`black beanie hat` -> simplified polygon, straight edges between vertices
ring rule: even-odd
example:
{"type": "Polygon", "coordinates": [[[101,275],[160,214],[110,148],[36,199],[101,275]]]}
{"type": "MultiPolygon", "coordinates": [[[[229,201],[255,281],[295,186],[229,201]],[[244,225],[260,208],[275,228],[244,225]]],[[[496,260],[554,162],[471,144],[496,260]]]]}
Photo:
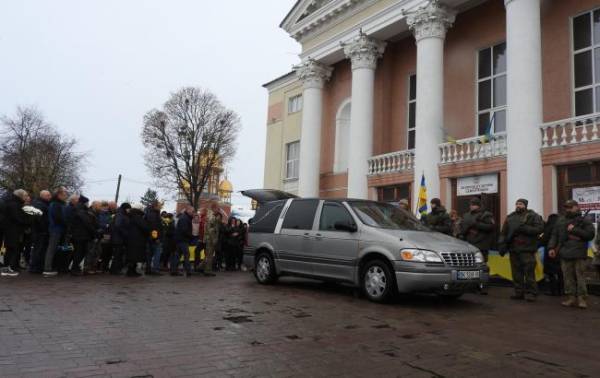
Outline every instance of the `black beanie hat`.
{"type": "Polygon", "coordinates": [[[471,198],[469,202],[471,206],[472,205],[481,207],[481,199],[476,197],[472,198],[471,198]]]}
{"type": "Polygon", "coordinates": [[[528,205],[528,200],[523,198],[519,198],[521,199],[517,199],[516,203],[520,202],[524,204],[527,209],[528,205]]]}
{"type": "Polygon", "coordinates": [[[438,198],[432,198],[430,202],[431,204],[435,204],[437,206],[441,206],[441,200],[438,198]]]}
{"type": "Polygon", "coordinates": [[[84,195],[80,195],[79,198],[78,203],[83,204],[89,203],[89,198],[85,197],[84,195]]]}
{"type": "Polygon", "coordinates": [[[125,202],[121,204],[120,208],[123,210],[131,209],[132,208],[130,204],[126,202],[125,202]]]}

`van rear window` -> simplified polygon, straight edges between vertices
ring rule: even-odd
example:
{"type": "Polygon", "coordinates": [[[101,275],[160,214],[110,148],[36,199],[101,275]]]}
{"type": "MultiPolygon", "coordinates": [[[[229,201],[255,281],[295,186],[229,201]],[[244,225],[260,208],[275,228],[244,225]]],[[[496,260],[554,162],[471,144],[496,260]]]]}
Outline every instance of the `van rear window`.
{"type": "Polygon", "coordinates": [[[289,229],[293,229],[308,230],[312,229],[314,218],[319,202],[318,200],[306,199],[294,199],[286,213],[282,228],[289,229]]]}
{"type": "Polygon", "coordinates": [[[249,233],[274,233],[277,222],[283,208],[285,202],[281,201],[275,201],[273,202],[269,202],[262,205],[257,209],[254,217],[249,227],[249,233]]]}

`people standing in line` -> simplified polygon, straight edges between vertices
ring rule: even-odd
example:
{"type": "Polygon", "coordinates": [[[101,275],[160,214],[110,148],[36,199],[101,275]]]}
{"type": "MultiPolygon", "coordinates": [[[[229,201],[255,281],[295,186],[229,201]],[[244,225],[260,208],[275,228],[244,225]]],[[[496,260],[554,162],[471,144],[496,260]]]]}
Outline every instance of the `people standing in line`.
{"type": "Polygon", "coordinates": [[[242,270],[243,260],[243,249],[246,242],[246,228],[245,224],[240,220],[242,219],[237,219],[238,236],[237,239],[236,262],[236,270],[242,270]]]}
{"type": "Polygon", "coordinates": [[[60,187],[55,190],[51,201],[48,208],[49,230],[49,240],[44,261],[44,277],[52,277],[57,275],[57,271],[55,268],[55,259],[58,248],[65,235],[67,227],[67,222],[65,216],[66,201],[68,194],[64,187],[60,187]]]}
{"type": "Polygon", "coordinates": [[[103,209],[107,207],[107,202],[93,201],[89,209],[89,212],[94,222],[95,228],[93,239],[89,244],[88,253],[85,257],[84,264],[84,275],[93,275],[97,273],[100,257],[102,253],[102,244],[104,232],[104,227],[99,222],[99,218],[103,211],[103,209]]]}
{"type": "Polygon", "coordinates": [[[205,259],[203,263],[204,273],[205,276],[216,276],[213,272],[213,262],[216,249],[219,248],[221,230],[222,228],[222,215],[216,203],[212,203],[211,210],[208,216],[205,228],[204,236],[205,250],[205,259]]]}
{"type": "Polygon", "coordinates": [[[142,204],[134,204],[130,210],[129,215],[129,225],[127,235],[127,250],[126,255],[127,259],[127,271],[126,275],[129,277],[138,277],[142,275],[137,270],[137,263],[143,263],[147,258],[148,241],[150,236],[151,230],[150,224],[144,216],[144,208],[142,204]]]}
{"type": "Polygon", "coordinates": [[[164,237],[163,238],[163,246],[162,248],[163,252],[161,256],[161,262],[165,268],[167,267],[171,256],[175,250],[175,223],[173,218],[173,214],[165,212],[162,217],[164,237]]]}
{"type": "Polygon", "coordinates": [[[196,255],[194,261],[194,271],[199,272],[201,266],[202,260],[200,257],[203,250],[205,250],[204,239],[204,234],[207,216],[207,212],[206,208],[202,208],[199,213],[198,218],[198,233],[196,243],[195,242],[196,248],[196,255]]]}
{"type": "Polygon", "coordinates": [[[33,246],[31,254],[31,258],[29,264],[29,273],[42,273],[44,269],[44,261],[49,239],[49,217],[48,212],[50,201],[52,198],[52,194],[46,190],[42,190],[39,195],[39,197],[32,202],[32,206],[42,212],[41,216],[34,219],[32,227],[33,246]]]}
{"type": "Polygon", "coordinates": [[[83,261],[89,253],[90,245],[96,234],[97,228],[95,216],[91,212],[89,208],[89,199],[81,194],[78,198],[78,203],[72,211],[69,220],[69,228],[71,237],[71,241],[73,245],[73,260],[70,273],[75,276],[79,276],[83,275],[81,265],[83,261]]]}
{"type": "MultiPolygon", "coordinates": [[[[481,200],[475,196],[469,203],[469,211],[463,215],[460,225],[459,237],[478,248],[484,256],[484,260],[487,265],[488,262],[490,249],[492,249],[495,241],[496,227],[493,214],[483,209],[481,200]]],[[[479,291],[483,295],[487,295],[487,286],[482,284],[479,291]]]]}
{"type": "Polygon", "coordinates": [[[186,277],[190,277],[191,273],[191,269],[189,257],[189,248],[193,238],[192,231],[192,221],[195,211],[191,205],[188,205],[181,213],[178,218],[175,228],[175,233],[176,251],[171,255],[170,270],[172,276],[179,276],[183,275],[179,271],[179,261],[182,256],[184,259],[184,270],[186,277]]]}
{"type": "Polygon", "coordinates": [[[7,265],[1,272],[1,276],[15,277],[19,275],[20,265],[20,257],[23,246],[23,239],[26,227],[30,226],[32,219],[23,210],[23,206],[26,204],[29,197],[28,193],[22,189],[17,189],[12,194],[5,202],[5,221],[4,225],[5,237],[5,265],[7,265]]]}
{"type": "Polygon", "coordinates": [[[163,221],[161,217],[161,211],[162,205],[159,200],[154,200],[145,211],[144,217],[148,225],[150,232],[149,231],[148,245],[146,253],[146,274],[151,275],[161,275],[160,270],[160,261],[163,250],[162,249],[162,245],[164,236],[163,227],[163,221]]]}
{"type": "Polygon", "coordinates": [[[429,228],[434,231],[450,235],[452,231],[450,218],[444,206],[442,206],[440,198],[433,198],[430,202],[431,208],[431,212],[426,215],[421,221],[429,228]]]}
{"type": "Polygon", "coordinates": [[[227,224],[223,229],[223,239],[226,270],[228,271],[232,271],[236,270],[236,257],[238,246],[239,239],[238,238],[239,234],[239,230],[237,226],[237,219],[233,217],[230,217],[227,224]]]}
{"type": "Polygon", "coordinates": [[[450,212],[451,228],[451,235],[456,238],[459,238],[461,233],[461,227],[462,219],[459,214],[457,210],[453,210],[450,212]]]}
{"type": "Polygon", "coordinates": [[[565,214],[559,218],[554,229],[549,245],[549,255],[555,258],[560,258],[563,273],[565,293],[568,297],[566,301],[562,302],[562,305],[567,307],[576,306],[583,309],[587,308],[587,286],[585,276],[585,270],[587,258],[588,242],[593,240],[595,232],[593,225],[587,218],[583,216],[580,210],[578,202],[573,200],[569,200],[564,203],[565,214]]]}
{"type": "Polygon", "coordinates": [[[111,229],[112,259],[110,265],[110,273],[114,275],[119,275],[122,273],[124,258],[126,256],[126,252],[128,237],[130,223],[129,214],[131,210],[131,205],[128,203],[122,203],[115,215],[111,229]]]}
{"type": "Polygon", "coordinates": [[[544,247],[544,256],[543,263],[544,281],[548,295],[557,296],[563,295],[564,287],[563,282],[563,278],[560,260],[559,256],[550,256],[549,250],[549,245],[557,222],[559,217],[558,214],[550,214],[547,219],[544,226],[544,231],[539,240],[539,247],[544,247]]]}
{"type": "Polygon", "coordinates": [[[537,263],[536,256],[538,245],[538,238],[544,229],[544,224],[541,216],[532,210],[528,209],[528,200],[519,198],[516,202],[516,207],[515,211],[508,215],[503,225],[500,240],[500,253],[502,257],[508,252],[510,256],[511,269],[515,292],[510,299],[521,300],[525,299],[529,302],[535,302],[538,293],[535,275],[535,268],[537,263]]]}

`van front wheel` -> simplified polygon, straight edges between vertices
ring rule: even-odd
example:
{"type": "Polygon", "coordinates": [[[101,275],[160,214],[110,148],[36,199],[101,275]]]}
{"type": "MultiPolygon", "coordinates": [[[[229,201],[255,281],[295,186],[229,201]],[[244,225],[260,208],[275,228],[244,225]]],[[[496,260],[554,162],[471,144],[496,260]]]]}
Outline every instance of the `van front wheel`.
{"type": "Polygon", "coordinates": [[[272,257],[269,253],[263,252],[256,257],[255,261],[254,274],[257,281],[261,284],[271,284],[276,282],[277,278],[274,261],[272,257]]]}
{"type": "Polygon", "coordinates": [[[381,260],[372,260],[365,265],[362,276],[362,289],[367,298],[371,301],[381,303],[389,301],[397,291],[396,287],[395,278],[387,263],[381,260]]]}

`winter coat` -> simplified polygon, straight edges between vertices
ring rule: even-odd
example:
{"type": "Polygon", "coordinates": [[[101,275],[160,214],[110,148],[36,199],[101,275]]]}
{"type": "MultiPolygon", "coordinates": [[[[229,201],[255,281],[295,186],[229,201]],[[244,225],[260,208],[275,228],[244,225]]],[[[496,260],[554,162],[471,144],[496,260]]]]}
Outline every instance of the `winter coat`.
{"type": "Polygon", "coordinates": [[[128,215],[124,209],[119,209],[116,214],[113,220],[113,223],[111,227],[111,241],[113,245],[125,245],[127,242],[127,236],[129,231],[130,219],[128,215]]]}
{"type": "Polygon", "coordinates": [[[77,204],[74,209],[70,221],[69,227],[72,239],[76,241],[88,241],[92,240],[96,237],[97,227],[95,216],[88,207],[83,204],[77,204]]]}
{"type": "Polygon", "coordinates": [[[35,217],[33,223],[32,228],[32,232],[36,235],[44,235],[49,233],[49,217],[48,213],[49,207],[49,202],[39,198],[33,201],[32,206],[41,211],[43,215],[39,217],[35,217]]]}
{"type": "Polygon", "coordinates": [[[159,243],[163,240],[164,236],[163,224],[161,216],[160,211],[153,208],[152,207],[148,207],[145,212],[144,217],[150,229],[150,240],[159,243]],[[152,232],[155,231],[155,234],[152,232]]]}
{"type": "Polygon", "coordinates": [[[594,239],[595,233],[594,227],[590,220],[583,217],[581,213],[576,214],[570,214],[560,217],[555,226],[548,247],[550,249],[557,249],[561,259],[569,260],[578,259],[587,259],[588,242],[594,239]],[[571,231],[567,231],[570,224],[575,226],[571,231]]]}
{"type": "Polygon", "coordinates": [[[24,206],[24,202],[21,198],[14,195],[11,195],[5,202],[5,223],[4,227],[5,239],[4,241],[6,246],[13,247],[19,246],[23,241],[25,230],[31,225],[32,217],[23,212],[22,207],[24,206]]]}
{"type": "Polygon", "coordinates": [[[522,213],[514,212],[508,215],[503,225],[499,242],[500,246],[501,252],[522,253],[529,253],[536,252],[538,248],[538,237],[544,230],[544,222],[540,215],[532,210],[526,210],[522,213]]]}
{"type": "Polygon", "coordinates": [[[48,210],[49,228],[49,233],[58,233],[63,234],[66,230],[67,224],[65,216],[65,212],[66,204],[56,197],[51,200],[48,210]]]}
{"type": "Polygon", "coordinates": [[[145,261],[147,244],[150,232],[149,223],[144,218],[144,214],[142,211],[135,209],[131,209],[129,215],[129,225],[127,237],[127,262],[134,263],[145,261]]]}
{"type": "Polygon", "coordinates": [[[495,225],[493,216],[491,212],[480,210],[465,213],[460,223],[460,238],[473,245],[483,251],[487,251],[493,248],[493,245],[495,241],[495,225]]]}
{"type": "Polygon", "coordinates": [[[4,229],[6,213],[6,201],[11,197],[8,196],[0,198],[0,230],[2,230],[4,229]]]}
{"type": "Polygon", "coordinates": [[[425,225],[431,229],[431,230],[449,235],[451,235],[452,231],[451,220],[449,215],[446,210],[443,206],[437,206],[425,217],[424,221],[425,225]]]}
{"type": "Polygon", "coordinates": [[[193,237],[192,232],[192,217],[185,212],[182,212],[179,217],[175,229],[174,237],[176,243],[190,243],[193,237]]]}

